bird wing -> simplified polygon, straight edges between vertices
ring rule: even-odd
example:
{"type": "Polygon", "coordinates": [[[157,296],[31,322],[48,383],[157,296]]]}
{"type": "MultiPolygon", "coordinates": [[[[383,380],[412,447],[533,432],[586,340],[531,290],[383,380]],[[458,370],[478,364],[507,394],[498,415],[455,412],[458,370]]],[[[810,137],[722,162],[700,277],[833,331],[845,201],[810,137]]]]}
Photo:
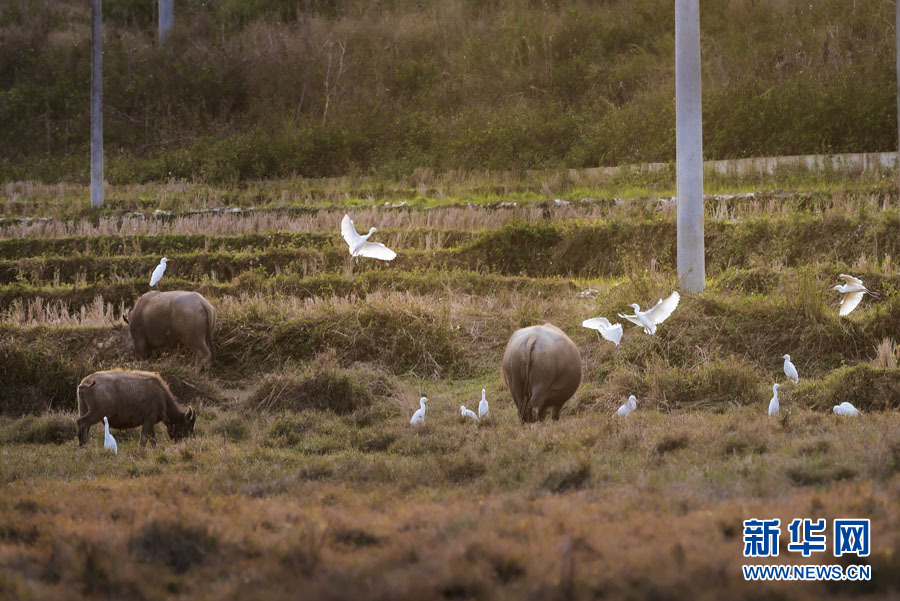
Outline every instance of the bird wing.
{"type": "Polygon", "coordinates": [[[795,366],[791,363],[787,363],[785,366],[785,372],[786,376],[796,382],[799,378],[798,372],[795,366]]]}
{"type": "Polygon", "coordinates": [[[156,285],[161,278],[165,271],[166,265],[161,263],[155,268],[151,276],[150,286],[156,285]]]}
{"type": "Polygon", "coordinates": [[[482,418],[489,413],[489,406],[487,400],[481,400],[479,404],[478,411],[478,418],[482,418]]]}
{"type": "Polygon", "coordinates": [[[388,248],[384,244],[377,242],[370,242],[366,241],[357,254],[364,257],[374,258],[387,261],[393,260],[397,256],[395,252],[388,248]]]}
{"type": "Polygon", "coordinates": [[[620,416],[626,416],[630,413],[631,409],[628,404],[627,402],[619,407],[616,413],[620,416]]]}
{"type": "Polygon", "coordinates": [[[844,295],[840,308],[839,315],[842,316],[846,316],[858,306],[862,299],[866,291],[859,291],[844,295]]]}
{"type": "Polygon", "coordinates": [[[853,276],[845,274],[840,274],[839,277],[845,280],[846,284],[853,284],[863,286],[863,284],[861,280],[853,276]]]}
{"type": "Polygon", "coordinates": [[[660,299],[658,303],[650,310],[646,312],[646,316],[651,323],[659,324],[666,320],[673,312],[678,305],[680,298],[678,291],[674,291],[671,295],[664,300],[660,299]]]}
{"type": "Polygon", "coordinates": [[[611,325],[608,319],[604,317],[598,317],[585,320],[581,323],[583,327],[597,330],[601,330],[610,327],[611,325]]]}
{"type": "Polygon", "coordinates": [[[621,324],[615,324],[607,328],[600,330],[600,333],[603,338],[612,342],[618,346],[620,342],[623,335],[623,329],[621,324]]]}
{"type": "Polygon", "coordinates": [[[634,324],[644,328],[645,326],[636,315],[631,315],[617,314],[619,317],[627,320],[634,324]]]}
{"type": "Polygon", "coordinates": [[[778,401],[777,397],[773,397],[770,401],[768,409],[768,415],[772,415],[778,411],[778,401]]]}
{"type": "Polygon", "coordinates": [[[351,249],[356,245],[361,237],[355,229],[354,225],[348,214],[345,214],[341,222],[341,232],[344,239],[351,249]]]}

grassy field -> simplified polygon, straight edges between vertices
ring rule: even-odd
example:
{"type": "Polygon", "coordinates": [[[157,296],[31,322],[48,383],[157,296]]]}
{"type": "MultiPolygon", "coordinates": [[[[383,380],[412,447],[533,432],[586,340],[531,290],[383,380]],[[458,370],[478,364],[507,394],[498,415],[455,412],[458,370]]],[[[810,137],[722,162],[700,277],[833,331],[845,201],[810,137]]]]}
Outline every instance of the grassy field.
{"type": "Polygon", "coordinates": [[[0,599],[317,598],[415,599],[772,598],[896,597],[900,588],[900,381],[896,346],[900,316],[900,217],[893,175],[782,173],[767,179],[711,179],[707,188],[707,291],[687,298],[652,338],[627,324],[620,348],[580,326],[581,320],[650,304],[674,289],[675,227],[671,174],[629,174],[607,181],[581,179],[571,173],[444,175],[423,173],[391,182],[360,179],[262,181],[229,188],[177,182],[110,188],[102,213],[88,214],[86,188],[72,184],[11,183],[4,187],[0,255],[0,599]],[[78,449],[73,422],[77,381],[92,371],[115,367],[153,369],[165,376],[179,400],[199,409],[196,437],[176,444],[161,433],[157,448],[140,449],[137,431],[116,432],[121,456],[103,453],[101,428],[93,428],[88,448],[78,449]],[[872,520],[872,554],[864,560],[820,554],[808,560],[786,550],[786,527],[778,563],[866,563],[872,566],[871,582],[789,583],[743,582],[743,519],[868,517],[872,520]],[[582,351],[584,382],[557,422],[522,426],[498,370],[505,343],[515,328],[550,320],[569,334],[582,351]],[[197,289],[217,307],[216,357],[211,374],[197,374],[177,349],[148,361],[136,361],[121,314],[146,290],[150,271],[163,254],[170,259],[162,289],[197,289]],[[344,211],[400,254],[392,264],[350,260],[337,228],[344,211]],[[837,318],[838,273],[854,273],[875,292],[847,319],[837,318]],[[474,408],[485,387],[491,415],[479,425],[460,419],[459,404],[474,408]],[[425,427],[413,430],[407,423],[422,394],[430,398],[425,427]],[[782,412],[774,420],[764,413],[775,381],[781,382],[782,412]],[[801,374],[799,385],[784,382],[782,354],[790,353],[801,374]],[[846,399],[864,412],[858,419],[836,417],[830,408],[846,399]],[[639,399],[638,412],[622,421],[613,414],[630,393],[639,399]]]}

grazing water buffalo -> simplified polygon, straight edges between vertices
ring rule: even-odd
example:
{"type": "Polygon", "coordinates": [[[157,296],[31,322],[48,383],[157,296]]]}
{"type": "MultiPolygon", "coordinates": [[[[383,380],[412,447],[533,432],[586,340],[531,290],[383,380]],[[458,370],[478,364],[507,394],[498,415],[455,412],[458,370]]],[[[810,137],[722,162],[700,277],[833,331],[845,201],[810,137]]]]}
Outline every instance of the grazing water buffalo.
{"type": "Polygon", "coordinates": [[[109,426],[118,430],[142,426],[140,446],[145,446],[148,439],[154,446],[156,442],[154,429],[156,422],[163,421],[171,439],[178,440],[193,433],[196,415],[192,407],[188,407],[186,411],[179,406],[167,385],[157,373],[141,371],[125,371],[116,369],[92,373],[83,379],[77,389],[79,417],[76,421],[79,441],[82,446],[86,443],[90,427],[108,417],[109,426]]]}
{"type": "Polygon", "coordinates": [[[503,380],[508,387],[515,402],[522,422],[531,422],[544,419],[548,409],[552,409],[553,419],[559,419],[560,408],[575,392],[580,385],[582,373],[580,351],[567,335],[551,323],[518,329],[511,337],[506,347],[502,363],[503,380]]]}
{"type": "Polygon", "coordinates": [[[126,317],[137,356],[142,359],[147,357],[151,350],[181,343],[195,353],[197,367],[201,369],[210,369],[214,351],[212,339],[216,323],[216,310],[200,293],[185,291],[171,291],[165,292],[151,291],[140,297],[131,311],[126,317]]]}

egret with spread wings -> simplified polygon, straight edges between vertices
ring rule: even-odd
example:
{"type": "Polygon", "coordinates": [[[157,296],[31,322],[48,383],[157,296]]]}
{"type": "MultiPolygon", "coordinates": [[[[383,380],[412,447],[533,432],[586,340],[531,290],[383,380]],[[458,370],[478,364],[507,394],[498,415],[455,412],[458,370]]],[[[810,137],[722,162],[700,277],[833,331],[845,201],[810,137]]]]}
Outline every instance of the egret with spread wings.
{"type": "Polygon", "coordinates": [[[614,343],[618,347],[623,334],[623,329],[621,324],[611,324],[607,318],[603,317],[598,317],[585,320],[581,323],[583,327],[597,330],[603,338],[614,343]]]}
{"type": "Polygon", "coordinates": [[[348,245],[351,256],[356,258],[357,263],[360,256],[374,258],[386,261],[392,260],[396,257],[396,253],[381,243],[368,241],[372,234],[376,232],[376,228],[372,227],[366,236],[358,234],[352,221],[346,213],[341,222],[341,231],[344,239],[348,245]]]}
{"type": "Polygon", "coordinates": [[[675,290],[671,295],[664,300],[660,298],[656,305],[649,310],[641,312],[638,304],[634,303],[630,305],[635,311],[635,315],[628,315],[618,314],[618,316],[642,327],[647,334],[655,334],[657,326],[668,318],[673,312],[677,306],[680,300],[680,294],[675,290]]]}
{"type": "Polygon", "coordinates": [[[876,296],[864,286],[861,280],[853,276],[845,274],[840,274],[840,278],[845,279],[846,285],[837,285],[832,288],[842,294],[839,313],[840,316],[846,316],[857,307],[866,293],[876,296]]]}

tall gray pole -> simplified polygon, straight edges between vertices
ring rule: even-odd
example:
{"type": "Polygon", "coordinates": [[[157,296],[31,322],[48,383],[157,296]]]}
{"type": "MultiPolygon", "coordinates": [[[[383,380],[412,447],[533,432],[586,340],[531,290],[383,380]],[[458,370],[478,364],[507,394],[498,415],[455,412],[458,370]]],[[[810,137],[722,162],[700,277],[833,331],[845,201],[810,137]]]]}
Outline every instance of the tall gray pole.
{"type": "Polygon", "coordinates": [[[174,25],[174,0],[158,0],[158,43],[161,48],[172,32],[174,25]]]}
{"type": "Polygon", "coordinates": [[[703,291],[705,284],[703,180],[701,86],[699,0],[675,0],[676,69],[676,152],[677,174],[677,270],[680,289],[689,293],[703,291]]]}
{"type": "Polygon", "coordinates": [[[898,152],[897,159],[898,183],[900,183],[900,0],[896,0],[895,30],[896,50],[897,78],[897,102],[898,124],[898,152]]]}
{"type": "Polygon", "coordinates": [[[100,208],[103,203],[103,134],[102,111],[102,25],[101,0],[92,0],[91,76],[91,208],[100,208]]]}

